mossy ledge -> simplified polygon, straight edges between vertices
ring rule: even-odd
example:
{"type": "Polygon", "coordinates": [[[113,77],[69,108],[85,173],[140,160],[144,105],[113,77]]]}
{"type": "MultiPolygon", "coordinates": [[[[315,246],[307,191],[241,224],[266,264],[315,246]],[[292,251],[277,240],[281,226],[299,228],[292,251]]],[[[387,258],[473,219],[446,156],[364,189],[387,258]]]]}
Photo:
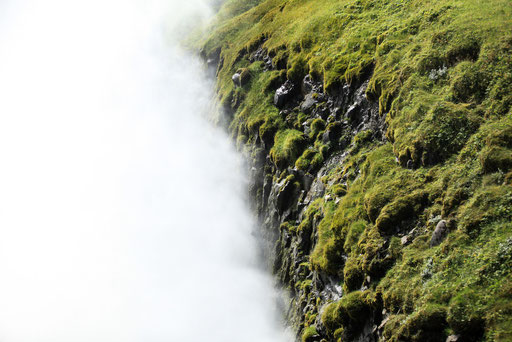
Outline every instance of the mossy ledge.
{"type": "Polygon", "coordinates": [[[287,319],[301,341],[512,341],[512,2],[508,0],[226,0],[204,37],[195,42],[208,66],[215,72],[220,111],[217,120],[228,129],[239,150],[245,154],[252,170],[250,191],[275,276],[291,294],[287,319]]]}

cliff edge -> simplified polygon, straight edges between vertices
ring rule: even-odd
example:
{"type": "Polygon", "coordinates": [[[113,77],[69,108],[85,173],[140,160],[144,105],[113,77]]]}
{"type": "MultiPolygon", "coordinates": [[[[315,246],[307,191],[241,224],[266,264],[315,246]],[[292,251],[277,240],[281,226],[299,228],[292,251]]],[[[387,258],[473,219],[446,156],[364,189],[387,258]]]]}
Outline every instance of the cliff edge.
{"type": "Polygon", "coordinates": [[[225,2],[201,43],[201,55],[215,74],[221,111],[217,121],[225,125],[251,165],[251,196],[268,249],[272,270],[292,297],[286,316],[301,341],[511,341],[512,337],[512,5],[510,0],[270,0],[229,0],[225,2]]]}

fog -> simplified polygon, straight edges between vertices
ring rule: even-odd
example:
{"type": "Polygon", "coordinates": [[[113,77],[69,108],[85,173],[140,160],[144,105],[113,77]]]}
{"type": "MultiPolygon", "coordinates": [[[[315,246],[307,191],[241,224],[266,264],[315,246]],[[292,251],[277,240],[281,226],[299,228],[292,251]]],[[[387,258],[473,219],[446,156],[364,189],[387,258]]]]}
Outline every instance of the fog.
{"type": "Polygon", "coordinates": [[[258,264],[257,244],[252,235],[254,224],[244,196],[245,181],[240,158],[233,149],[228,137],[208,123],[213,85],[207,82],[202,64],[179,48],[178,42],[190,23],[196,24],[212,14],[206,3],[196,0],[93,0],[81,1],[59,0],[0,0],[0,342],[157,341],[286,341],[276,307],[276,294],[271,279],[258,264]]]}

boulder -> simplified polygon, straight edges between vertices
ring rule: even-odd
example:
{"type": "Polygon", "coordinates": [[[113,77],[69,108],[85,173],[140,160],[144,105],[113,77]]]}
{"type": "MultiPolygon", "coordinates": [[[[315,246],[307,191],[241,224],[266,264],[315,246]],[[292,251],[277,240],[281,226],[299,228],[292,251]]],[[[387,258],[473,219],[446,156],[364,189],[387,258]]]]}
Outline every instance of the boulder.
{"type": "Polygon", "coordinates": [[[248,83],[250,79],[250,73],[248,69],[246,68],[241,68],[243,69],[238,69],[236,73],[232,76],[232,80],[236,88],[237,87],[242,87],[248,83]]]}
{"type": "Polygon", "coordinates": [[[447,227],[447,223],[445,220],[441,220],[437,224],[430,241],[430,245],[431,247],[439,245],[442,242],[446,235],[448,229],[447,227]]]}
{"type": "Polygon", "coordinates": [[[241,87],[241,75],[239,73],[235,73],[232,77],[232,80],[236,88],[237,87],[241,87]]]}

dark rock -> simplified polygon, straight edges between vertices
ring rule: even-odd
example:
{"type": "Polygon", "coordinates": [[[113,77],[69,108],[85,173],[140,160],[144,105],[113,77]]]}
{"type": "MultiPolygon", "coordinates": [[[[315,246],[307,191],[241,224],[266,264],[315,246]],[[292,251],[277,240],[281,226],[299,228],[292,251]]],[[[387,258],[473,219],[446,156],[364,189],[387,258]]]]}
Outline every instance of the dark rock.
{"type": "Polygon", "coordinates": [[[314,85],[312,79],[310,75],[306,75],[302,83],[302,94],[304,95],[309,93],[312,92],[314,85]]]}
{"type": "Polygon", "coordinates": [[[315,113],[316,115],[320,116],[323,120],[327,120],[327,119],[330,114],[329,108],[326,106],[320,106],[316,108],[315,113]]]}
{"type": "Polygon", "coordinates": [[[337,122],[329,125],[327,130],[323,133],[322,140],[324,144],[326,144],[330,142],[336,143],[340,137],[341,135],[341,123],[337,122]]]}
{"type": "Polygon", "coordinates": [[[301,170],[294,169],[290,169],[289,172],[290,173],[294,175],[301,185],[302,189],[306,190],[304,191],[309,191],[310,188],[314,180],[314,177],[308,173],[305,172],[301,170]]]}
{"type": "Polygon", "coordinates": [[[292,97],[294,89],[293,83],[289,82],[291,81],[286,81],[280,88],[276,90],[274,97],[274,105],[279,108],[282,108],[291,97],[292,97]]]}
{"type": "Polygon", "coordinates": [[[238,70],[237,71],[232,77],[232,80],[236,88],[237,87],[242,87],[248,83],[250,79],[250,73],[248,69],[247,68],[243,68],[238,70]]]}
{"type": "Polygon", "coordinates": [[[260,47],[253,53],[252,53],[249,59],[251,62],[258,61],[263,61],[264,63],[264,70],[266,71],[274,69],[274,66],[272,62],[272,59],[264,48],[260,47]]]}
{"type": "Polygon", "coordinates": [[[331,140],[331,136],[330,131],[326,130],[328,131],[325,131],[322,137],[322,142],[325,144],[329,143],[331,140]]]}
{"type": "Polygon", "coordinates": [[[316,93],[311,93],[307,94],[302,104],[301,105],[301,111],[303,111],[305,113],[309,113],[313,108],[316,105],[317,101],[316,97],[314,94],[316,93]]]}
{"type": "Polygon", "coordinates": [[[297,192],[295,188],[295,185],[293,181],[286,181],[285,179],[284,184],[276,184],[279,188],[276,198],[276,202],[280,215],[293,204],[293,202],[297,200],[297,192]]]}
{"type": "Polygon", "coordinates": [[[351,119],[353,120],[356,119],[359,114],[359,105],[360,104],[356,103],[352,105],[347,109],[346,116],[351,119]]]}
{"type": "Polygon", "coordinates": [[[447,228],[447,224],[445,220],[440,220],[435,229],[431,239],[430,244],[431,247],[439,245],[445,237],[448,229],[447,228]]]}

